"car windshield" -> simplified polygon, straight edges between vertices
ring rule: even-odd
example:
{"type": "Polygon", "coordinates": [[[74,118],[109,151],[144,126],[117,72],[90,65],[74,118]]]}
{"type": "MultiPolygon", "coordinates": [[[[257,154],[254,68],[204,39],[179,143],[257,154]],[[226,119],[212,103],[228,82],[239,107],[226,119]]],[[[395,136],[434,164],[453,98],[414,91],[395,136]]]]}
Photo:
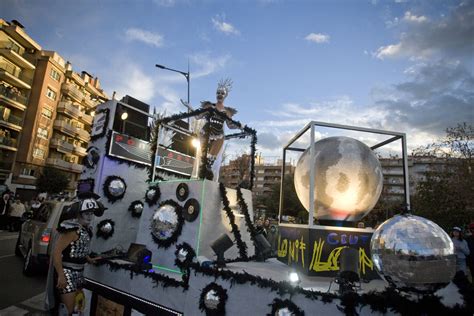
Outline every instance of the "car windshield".
{"type": "Polygon", "coordinates": [[[47,222],[52,212],[52,205],[48,204],[43,204],[33,215],[33,220],[43,222],[47,222]]]}

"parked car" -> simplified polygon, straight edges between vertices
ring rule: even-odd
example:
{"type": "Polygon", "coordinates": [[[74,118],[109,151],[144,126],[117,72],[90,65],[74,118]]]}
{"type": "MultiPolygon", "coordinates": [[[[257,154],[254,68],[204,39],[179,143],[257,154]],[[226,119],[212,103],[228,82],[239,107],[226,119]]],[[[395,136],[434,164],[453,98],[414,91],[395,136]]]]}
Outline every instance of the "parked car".
{"type": "Polygon", "coordinates": [[[22,224],[17,241],[15,249],[15,254],[24,258],[23,273],[28,276],[32,275],[36,272],[47,268],[49,264],[49,260],[52,250],[50,244],[53,235],[56,231],[61,214],[66,211],[72,202],[46,201],[42,205],[38,210],[33,213],[28,213],[26,221],[22,224]]]}

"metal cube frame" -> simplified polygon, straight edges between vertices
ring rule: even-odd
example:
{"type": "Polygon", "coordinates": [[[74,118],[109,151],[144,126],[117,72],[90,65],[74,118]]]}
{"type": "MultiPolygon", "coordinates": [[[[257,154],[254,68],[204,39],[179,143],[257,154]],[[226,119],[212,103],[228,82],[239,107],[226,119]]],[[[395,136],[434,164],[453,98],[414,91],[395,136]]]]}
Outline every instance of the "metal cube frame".
{"type": "MultiPolygon", "coordinates": [[[[310,131],[310,153],[311,161],[314,162],[315,154],[315,150],[314,148],[316,127],[323,127],[375,134],[382,135],[387,135],[387,139],[370,147],[373,150],[384,146],[397,140],[401,140],[402,160],[403,166],[404,192],[404,198],[405,204],[408,210],[410,209],[409,183],[408,174],[408,164],[406,138],[406,134],[397,132],[375,129],[344,125],[315,121],[311,121],[290,140],[283,148],[283,162],[281,174],[279,212],[279,224],[291,226],[295,224],[282,223],[281,219],[282,217],[283,195],[283,186],[285,173],[286,159],[286,151],[294,151],[303,152],[307,149],[302,148],[290,147],[307,132],[310,131]]],[[[310,209],[308,213],[308,227],[316,226],[313,219],[314,215],[314,197],[315,175],[315,167],[314,163],[311,163],[310,168],[310,177],[309,202],[310,209]]],[[[298,226],[304,226],[306,225],[298,224],[298,226]]]]}

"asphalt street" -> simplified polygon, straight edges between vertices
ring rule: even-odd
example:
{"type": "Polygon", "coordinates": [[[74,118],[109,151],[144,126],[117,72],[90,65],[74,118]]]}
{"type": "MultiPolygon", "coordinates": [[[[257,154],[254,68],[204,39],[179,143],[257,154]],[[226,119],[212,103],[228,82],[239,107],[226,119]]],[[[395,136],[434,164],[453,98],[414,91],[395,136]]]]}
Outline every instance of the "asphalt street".
{"type": "Polygon", "coordinates": [[[18,233],[13,233],[2,231],[0,231],[0,284],[2,285],[0,288],[0,310],[1,310],[13,305],[17,305],[28,299],[38,295],[44,291],[46,284],[46,277],[45,273],[31,277],[24,276],[22,272],[23,262],[22,258],[15,256],[14,251],[18,233]]]}

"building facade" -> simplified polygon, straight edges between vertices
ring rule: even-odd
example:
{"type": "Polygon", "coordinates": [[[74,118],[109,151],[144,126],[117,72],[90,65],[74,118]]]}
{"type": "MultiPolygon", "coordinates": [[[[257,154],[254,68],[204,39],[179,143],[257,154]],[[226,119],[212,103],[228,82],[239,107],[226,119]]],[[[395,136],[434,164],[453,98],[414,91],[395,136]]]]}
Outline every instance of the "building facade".
{"type": "Polygon", "coordinates": [[[26,114],[29,104],[29,100],[33,84],[33,80],[36,67],[35,56],[42,48],[26,34],[22,25],[18,21],[7,22],[0,18],[0,184],[4,184],[13,169],[20,143],[21,136],[27,123],[26,114]]]}
{"type": "Polygon", "coordinates": [[[16,159],[9,185],[16,192],[24,199],[36,194],[36,182],[45,166],[55,168],[64,172],[70,181],[66,191],[74,191],[76,182],[82,170],[82,159],[86,154],[95,107],[102,101],[108,98],[100,87],[99,80],[84,72],[80,74],[74,71],[71,64],[67,62],[57,53],[53,51],[39,51],[36,56],[36,68],[32,89],[26,114],[26,121],[16,159]]]}

